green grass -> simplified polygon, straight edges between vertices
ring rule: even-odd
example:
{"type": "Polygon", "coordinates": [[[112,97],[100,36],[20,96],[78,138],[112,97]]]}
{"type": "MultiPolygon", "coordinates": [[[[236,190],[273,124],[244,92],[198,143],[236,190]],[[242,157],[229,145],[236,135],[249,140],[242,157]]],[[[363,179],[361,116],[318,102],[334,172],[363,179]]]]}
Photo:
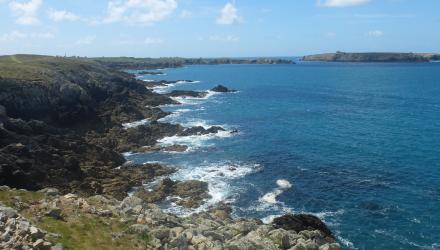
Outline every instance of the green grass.
{"type": "Polygon", "coordinates": [[[83,70],[88,67],[95,67],[96,69],[105,70],[96,62],[92,60],[84,58],[61,57],[57,57],[34,55],[12,55],[8,56],[0,56],[0,78],[33,81],[39,82],[44,81],[48,81],[54,78],[58,74],[66,72],[77,72],[83,70]]]}
{"type": "Polygon", "coordinates": [[[55,232],[61,235],[61,237],[57,239],[55,238],[51,241],[58,243],[62,243],[66,249],[145,249],[148,238],[147,236],[143,235],[126,234],[120,237],[114,238],[112,237],[112,233],[125,232],[131,223],[124,223],[120,222],[115,218],[102,218],[95,216],[81,214],[76,217],[69,218],[65,221],[56,220],[52,218],[44,217],[41,221],[37,221],[36,224],[41,228],[50,232],[55,232]]]}
{"type": "Polygon", "coordinates": [[[50,217],[35,215],[44,214],[44,210],[40,210],[38,206],[32,207],[47,196],[45,194],[31,191],[9,190],[6,191],[0,190],[0,201],[7,206],[19,209],[15,206],[17,200],[26,203],[31,206],[20,211],[20,214],[26,218],[38,227],[50,233],[60,234],[60,237],[47,238],[53,243],[61,243],[67,249],[146,249],[148,241],[148,234],[142,235],[128,233],[127,231],[131,225],[135,223],[134,219],[131,221],[121,222],[119,217],[102,217],[77,210],[70,207],[63,209],[63,220],[57,220],[50,217]],[[123,233],[120,237],[113,237],[114,234],[123,233]]]}
{"type": "Polygon", "coordinates": [[[14,206],[15,200],[16,202],[16,197],[19,197],[20,201],[31,204],[37,202],[45,197],[45,195],[41,193],[36,192],[32,192],[17,190],[11,190],[9,191],[0,191],[0,201],[4,203],[7,206],[14,206]]]}

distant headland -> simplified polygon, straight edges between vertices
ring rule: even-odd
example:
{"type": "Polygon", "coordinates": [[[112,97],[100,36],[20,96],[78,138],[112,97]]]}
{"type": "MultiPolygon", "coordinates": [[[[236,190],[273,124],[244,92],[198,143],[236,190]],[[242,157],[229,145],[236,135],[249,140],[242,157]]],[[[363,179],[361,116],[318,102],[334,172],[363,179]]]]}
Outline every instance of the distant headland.
{"type": "Polygon", "coordinates": [[[335,53],[330,53],[311,55],[305,56],[301,59],[304,61],[315,61],[338,62],[427,62],[440,60],[440,54],[430,53],[392,53],[382,52],[360,53],[353,53],[341,52],[339,51],[335,53]]]}

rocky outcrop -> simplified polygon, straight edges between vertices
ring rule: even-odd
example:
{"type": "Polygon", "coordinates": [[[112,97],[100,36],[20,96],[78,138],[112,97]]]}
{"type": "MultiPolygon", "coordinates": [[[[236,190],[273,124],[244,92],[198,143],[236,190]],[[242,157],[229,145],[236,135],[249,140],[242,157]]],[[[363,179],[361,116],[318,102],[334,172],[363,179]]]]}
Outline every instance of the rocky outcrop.
{"type": "Polygon", "coordinates": [[[164,75],[164,73],[163,72],[153,71],[140,71],[136,73],[139,75],[164,75]]]}
{"type": "Polygon", "coordinates": [[[231,90],[226,87],[222,85],[219,85],[211,89],[211,91],[224,93],[231,92],[236,92],[236,90],[231,90]]]}
{"type": "Polygon", "coordinates": [[[178,97],[182,96],[191,97],[202,98],[206,96],[207,94],[207,92],[202,92],[186,90],[175,90],[165,95],[172,97],[178,97]]]}
{"type": "MultiPolygon", "coordinates": [[[[131,75],[106,68],[99,64],[83,60],[36,56],[16,56],[21,63],[4,63],[5,58],[0,58],[0,62],[4,68],[0,74],[0,184],[35,190],[48,186],[57,187],[63,192],[75,192],[87,194],[108,193],[120,198],[124,197],[131,179],[140,179],[130,174],[137,175],[142,172],[130,171],[119,173],[114,169],[126,162],[121,153],[135,147],[155,144],[157,139],[162,136],[174,134],[184,129],[176,130],[166,125],[159,125],[153,122],[169,114],[154,106],[175,103],[170,97],[153,93],[131,75]],[[126,130],[120,124],[145,119],[151,120],[151,127],[126,130]],[[110,187],[113,182],[118,184],[110,187]],[[14,73],[19,71],[22,75],[14,73]]],[[[145,180],[150,179],[144,175],[145,180]]]]}
{"type": "MultiPolygon", "coordinates": [[[[58,236],[51,238],[51,245],[64,242],[66,248],[83,248],[89,244],[104,239],[95,248],[103,249],[120,246],[124,242],[123,248],[132,249],[137,245],[136,249],[277,249],[298,249],[339,250],[341,246],[323,232],[317,229],[309,229],[297,230],[278,228],[255,219],[232,219],[227,212],[231,210],[223,206],[213,208],[209,211],[195,214],[185,217],[179,217],[165,213],[156,205],[150,204],[135,196],[128,197],[121,201],[99,195],[85,198],[72,194],[62,196],[50,190],[51,195],[47,194],[48,190],[43,190],[38,198],[30,202],[22,200],[23,213],[30,214],[32,218],[41,217],[37,222],[38,227],[47,228],[47,234],[58,236]],[[100,221],[95,223],[93,230],[95,237],[91,238],[80,229],[76,223],[79,218],[84,218],[88,221],[100,221]],[[46,222],[48,211],[55,209],[59,211],[63,219],[46,222]],[[58,228],[71,228],[67,231],[57,231],[58,228]],[[135,241],[139,237],[149,240],[135,241]],[[124,221],[124,226],[118,226],[120,221],[124,221]]],[[[2,200],[7,203],[17,198],[17,194],[23,197],[31,197],[33,193],[23,191],[19,192],[9,189],[11,199],[2,200]]]]}
{"type": "Polygon", "coordinates": [[[208,193],[208,185],[207,183],[195,180],[183,181],[173,181],[169,178],[166,178],[160,182],[158,186],[151,191],[147,191],[142,189],[135,194],[135,196],[140,198],[144,201],[150,203],[154,203],[162,201],[168,197],[176,197],[176,204],[189,208],[196,208],[203,204],[204,200],[209,198],[210,196],[208,193]]]}
{"type": "Polygon", "coordinates": [[[288,214],[283,216],[275,218],[273,221],[273,226],[276,228],[281,228],[287,230],[293,230],[298,232],[306,230],[318,230],[322,232],[326,236],[324,237],[334,238],[331,232],[323,222],[317,217],[313,215],[303,214],[296,215],[288,214]]]}
{"type": "Polygon", "coordinates": [[[156,144],[158,140],[164,137],[175,136],[184,136],[199,135],[214,134],[220,131],[226,131],[222,127],[214,126],[206,129],[200,126],[196,127],[186,128],[177,124],[154,122],[147,125],[142,125],[135,127],[126,129],[118,127],[113,128],[107,131],[105,135],[93,132],[88,134],[86,138],[89,143],[107,148],[112,148],[120,152],[142,152],[166,150],[168,149],[172,151],[171,148],[157,146],[156,144]]]}
{"type": "Polygon", "coordinates": [[[46,232],[38,228],[25,218],[20,215],[14,208],[6,207],[0,204],[0,249],[27,249],[46,250],[50,250],[53,244],[45,238],[46,232]]]}

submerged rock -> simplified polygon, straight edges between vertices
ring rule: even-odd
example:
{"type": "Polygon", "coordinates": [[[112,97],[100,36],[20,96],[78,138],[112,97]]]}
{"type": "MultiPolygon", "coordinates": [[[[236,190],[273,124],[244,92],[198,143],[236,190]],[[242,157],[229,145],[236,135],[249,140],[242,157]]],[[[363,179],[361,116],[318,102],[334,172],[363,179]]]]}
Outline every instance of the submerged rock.
{"type": "Polygon", "coordinates": [[[211,89],[211,91],[218,92],[226,93],[227,92],[236,92],[236,90],[233,90],[229,89],[226,87],[222,85],[219,85],[211,89]]]}
{"type": "Polygon", "coordinates": [[[202,92],[187,90],[173,90],[173,91],[167,94],[167,96],[174,97],[186,96],[191,97],[203,98],[204,97],[207,95],[207,92],[202,92]]]}

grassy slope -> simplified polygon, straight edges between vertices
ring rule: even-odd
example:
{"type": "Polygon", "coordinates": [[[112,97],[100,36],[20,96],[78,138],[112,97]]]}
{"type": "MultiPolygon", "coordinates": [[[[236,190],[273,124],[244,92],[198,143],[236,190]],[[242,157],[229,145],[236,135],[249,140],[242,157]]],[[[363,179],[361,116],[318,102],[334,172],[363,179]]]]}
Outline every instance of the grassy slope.
{"type": "Polygon", "coordinates": [[[46,81],[53,78],[57,72],[68,71],[75,71],[88,66],[98,66],[98,64],[92,60],[72,58],[57,57],[34,55],[13,55],[9,56],[0,56],[0,78],[34,81],[46,81]]]}
{"type": "MultiPolygon", "coordinates": [[[[111,233],[126,232],[130,225],[134,224],[134,221],[126,221],[122,222],[116,217],[102,217],[78,211],[71,211],[67,214],[64,209],[64,220],[57,220],[46,216],[40,217],[36,216],[36,211],[31,208],[25,208],[19,212],[38,227],[50,233],[54,233],[62,236],[58,238],[48,238],[53,243],[62,243],[66,249],[145,249],[148,238],[147,235],[141,236],[134,234],[122,234],[121,237],[114,238],[111,233]]],[[[45,194],[36,192],[16,190],[10,190],[8,191],[0,190],[0,201],[7,206],[19,209],[17,201],[30,205],[35,204],[46,197],[45,194]]]]}

